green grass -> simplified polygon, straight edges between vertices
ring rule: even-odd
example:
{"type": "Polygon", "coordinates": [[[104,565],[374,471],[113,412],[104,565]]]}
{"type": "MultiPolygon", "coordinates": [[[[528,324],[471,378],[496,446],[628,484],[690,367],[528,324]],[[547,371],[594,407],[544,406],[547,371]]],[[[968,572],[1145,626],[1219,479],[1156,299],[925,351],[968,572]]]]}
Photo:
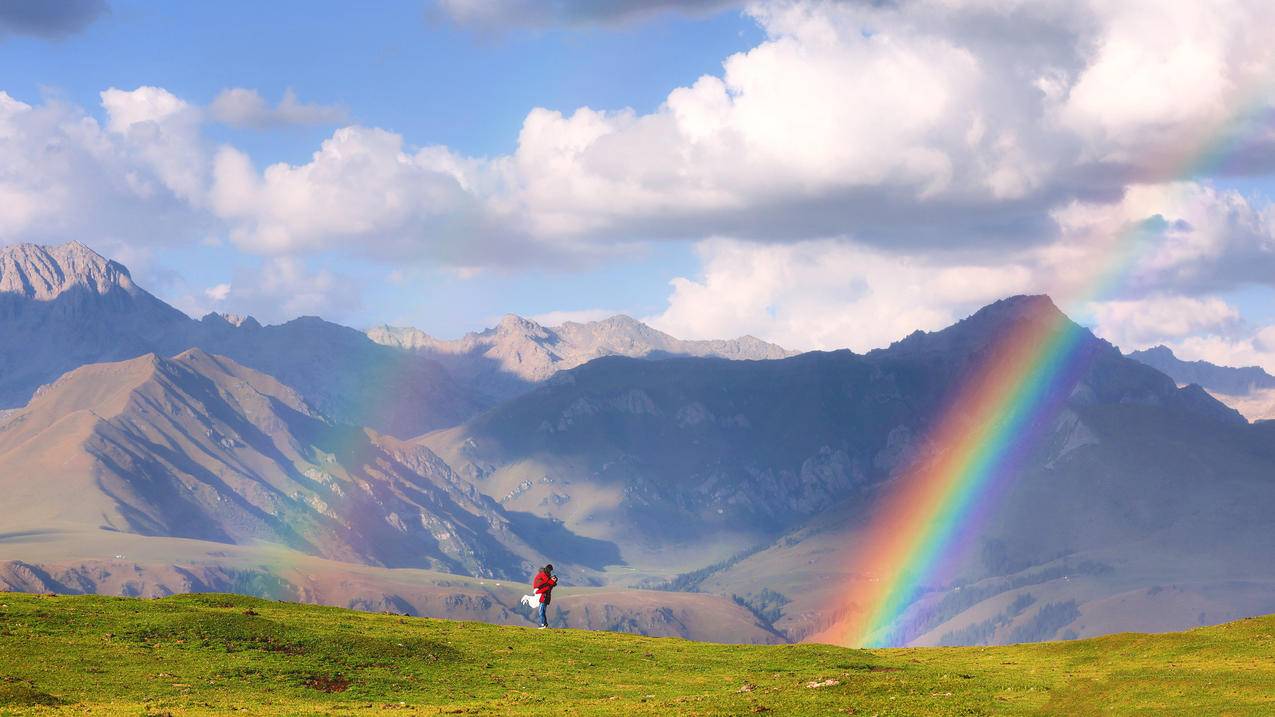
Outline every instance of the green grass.
{"type": "Polygon", "coordinates": [[[861,651],[814,645],[768,647],[719,645],[596,632],[532,629],[374,614],[225,595],[186,595],[157,600],[0,594],[0,714],[192,715],[197,714],[355,714],[393,710],[400,714],[537,715],[774,715],[1167,714],[1275,714],[1275,617],[1260,618],[1168,635],[1124,634],[1082,641],[989,648],[931,648],[861,651]],[[809,682],[836,682],[812,689],[809,682]]]}

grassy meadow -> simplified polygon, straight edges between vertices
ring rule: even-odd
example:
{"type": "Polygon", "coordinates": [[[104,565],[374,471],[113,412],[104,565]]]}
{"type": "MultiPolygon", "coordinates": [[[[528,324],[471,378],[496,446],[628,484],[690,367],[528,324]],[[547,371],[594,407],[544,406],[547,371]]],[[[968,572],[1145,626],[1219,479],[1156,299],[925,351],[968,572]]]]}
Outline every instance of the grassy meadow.
{"type": "Polygon", "coordinates": [[[396,713],[434,715],[741,715],[1211,714],[1262,715],[1275,713],[1275,617],[1257,618],[1175,634],[1124,634],[1079,641],[992,647],[855,650],[818,645],[736,646],[573,630],[545,630],[376,614],[218,594],[184,595],[155,600],[84,596],[46,596],[0,593],[0,714],[189,715],[237,713],[267,715],[396,713]]]}

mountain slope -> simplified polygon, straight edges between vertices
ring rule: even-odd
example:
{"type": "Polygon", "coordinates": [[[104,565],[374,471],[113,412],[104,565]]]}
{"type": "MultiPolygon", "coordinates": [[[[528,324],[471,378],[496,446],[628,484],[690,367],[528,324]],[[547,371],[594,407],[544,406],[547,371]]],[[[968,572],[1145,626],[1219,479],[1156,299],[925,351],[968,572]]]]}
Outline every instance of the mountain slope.
{"type": "MultiPolygon", "coordinates": [[[[889,479],[938,450],[927,439],[938,411],[998,339],[1025,322],[1058,320],[1058,310],[1044,297],[1015,297],[992,305],[944,331],[914,334],[889,348],[861,356],[848,352],[816,353],[763,363],[678,358],[656,364],[619,358],[598,360],[559,375],[546,384],[463,425],[421,439],[485,493],[510,508],[555,517],[581,535],[614,542],[639,579],[689,573],[672,585],[735,595],[771,615],[790,638],[810,637],[836,618],[838,587],[845,584],[849,550],[889,479]]],[[[948,580],[917,606],[915,640],[940,640],[944,635],[1002,641],[1017,633],[1037,640],[1093,625],[1116,626],[1110,612],[1083,617],[1088,603],[1140,586],[1205,581],[1222,596],[1213,602],[1244,612],[1253,608],[1246,596],[1275,575],[1260,555],[1275,546],[1275,531],[1267,518],[1275,509],[1275,450],[1257,428],[1195,386],[1179,389],[1171,379],[1086,333],[1077,382],[994,510],[971,538],[971,550],[945,569],[948,580]],[[996,578],[985,597],[1011,599],[1009,589],[1046,582],[1051,574],[1063,585],[1049,587],[1055,602],[1078,601],[1080,615],[1047,629],[960,632],[986,618],[970,591],[953,600],[958,589],[996,578]],[[1083,573],[1093,582],[1085,592],[1063,576],[1083,573]],[[1224,583],[1242,578],[1257,582],[1228,591],[1224,583]]],[[[1022,616],[1034,620],[1040,605],[1022,616]]]]}
{"type": "Polygon", "coordinates": [[[366,426],[404,439],[442,427],[455,425],[474,415],[489,404],[465,391],[436,361],[373,343],[361,332],[314,317],[301,317],[280,325],[262,326],[250,318],[235,326],[216,313],[201,319],[194,344],[270,375],[300,392],[310,404],[329,418],[352,425],[366,426]]]}
{"type": "Polygon", "coordinates": [[[1153,367],[1174,379],[1179,385],[1198,384],[1221,401],[1254,421],[1275,418],[1275,378],[1259,367],[1236,368],[1220,366],[1204,361],[1184,361],[1176,357],[1169,347],[1157,346],[1150,349],[1129,353],[1129,357],[1153,367]]]}
{"type": "Polygon", "coordinates": [[[462,382],[489,396],[505,398],[521,393],[560,370],[572,368],[597,358],[612,355],[636,357],[701,356],[754,360],[783,358],[793,353],[750,336],[729,340],[690,341],[677,339],[626,316],[618,315],[604,320],[583,323],[567,322],[559,326],[547,327],[525,318],[507,314],[495,327],[454,340],[439,340],[415,328],[380,326],[367,331],[368,336],[378,343],[410,350],[438,361],[444,365],[462,382]]]}
{"type": "Polygon", "coordinates": [[[235,543],[272,542],[324,557],[378,565],[427,567],[474,575],[523,575],[532,565],[509,548],[528,554],[500,510],[459,481],[431,451],[368,431],[332,424],[311,409],[297,393],[268,376],[194,348],[171,360],[151,354],[124,362],[90,365],[71,372],[40,392],[27,407],[0,424],[0,488],[7,496],[3,528],[10,531],[68,526],[235,543]]]}
{"type": "Polygon", "coordinates": [[[1255,390],[1275,389],[1275,378],[1259,367],[1254,366],[1241,368],[1224,367],[1204,361],[1185,361],[1178,358],[1170,348],[1161,345],[1149,349],[1128,353],[1129,357],[1153,367],[1169,376],[1181,385],[1196,383],[1207,390],[1236,395],[1243,395],[1255,390]]]}
{"type": "Polygon", "coordinates": [[[733,358],[773,358],[788,355],[783,349],[749,337],[728,341],[680,341],[626,317],[547,328],[517,317],[507,317],[498,327],[454,341],[438,341],[415,330],[383,327],[364,333],[314,317],[302,317],[280,325],[262,326],[253,319],[210,314],[197,322],[136,286],[126,268],[97,254],[81,243],[48,247],[26,244],[0,248],[0,365],[0,411],[23,406],[38,387],[81,365],[127,359],[151,353],[167,357],[196,346],[271,375],[300,392],[309,404],[331,419],[405,438],[457,424],[558,371],[604,355],[717,355],[733,358]]]}
{"type": "Polygon", "coordinates": [[[187,341],[192,322],[187,317],[135,285],[126,267],[103,258],[78,242],[51,247],[24,244],[0,247],[0,337],[0,408],[24,405],[35,388],[80,365],[135,357],[153,351],[164,352],[187,341]]]}
{"type": "Polygon", "coordinates": [[[19,245],[0,248],[0,349],[0,409],[23,406],[37,388],[82,365],[135,358],[152,352],[167,357],[196,346],[268,373],[300,392],[309,403],[330,418],[406,438],[462,421],[486,406],[461,390],[442,367],[426,358],[376,344],[359,332],[312,317],[298,319],[282,325],[263,327],[251,319],[231,321],[214,313],[197,322],[136,286],[126,267],[102,257],[82,244],[75,242],[58,246],[19,245]]]}

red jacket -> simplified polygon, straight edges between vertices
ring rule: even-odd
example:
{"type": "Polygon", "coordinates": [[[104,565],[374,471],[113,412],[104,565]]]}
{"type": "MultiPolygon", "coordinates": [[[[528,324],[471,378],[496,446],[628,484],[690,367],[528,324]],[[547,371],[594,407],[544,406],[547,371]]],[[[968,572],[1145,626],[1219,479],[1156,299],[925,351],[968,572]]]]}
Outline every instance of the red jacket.
{"type": "Polygon", "coordinates": [[[540,596],[540,602],[546,604],[551,603],[551,591],[556,586],[558,581],[557,577],[550,577],[542,571],[535,576],[533,583],[533,589],[536,594],[540,596]]]}

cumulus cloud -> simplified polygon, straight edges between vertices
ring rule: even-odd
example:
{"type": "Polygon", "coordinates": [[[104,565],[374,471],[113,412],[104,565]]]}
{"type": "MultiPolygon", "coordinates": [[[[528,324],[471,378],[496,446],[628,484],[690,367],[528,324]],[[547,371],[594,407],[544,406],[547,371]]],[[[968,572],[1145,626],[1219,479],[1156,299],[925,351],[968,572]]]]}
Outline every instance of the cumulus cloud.
{"type": "Polygon", "coordinates": [[[230,283],[221,283],[204,290],[204,295],[209,299],[215,302],[225,301],[230,294],[232,287],[230,283]]]}
{"type": "Polygon", "coordinates": [[[215,305],[215,311],[253,316],[264,323],[279,323],[304,315],[317,315],[331,320],[340,321],[356,314],[362,308],[362,295],[359,285],[351,278],[326,269],[311,269],[304,260],[292,257],[270,257],[253,266],[242,266],[236,269],[231,280],[206,289],[201,297],[187,296],[174,302],[189,314],[197,316],[207,313],[209,303],[215,305]]]}
{"type": "Polygon", "coordinates": [[[189,104],[162,88],[147,86],[142,86],[129,92],[112,87],[100,93],[102,104],[108,115],[108,129],[114,132],[126,133],[136,126],[155,125],[175,120],[187,124],[197,123],[197,116],[193,114],[189,104]]]}
{"type": "MultiPolygon", "coordinates": [[[[1146,175],[1164,177],[1190,171],[1215,142],[1234,132],[1247,130],[1236,111],[1268,85],[1275,28],[1260,19],[1270,6],[1260,2],[1189,3],[1140,1],[1103,4],[1099,10],[1100,28],[1090,39],[1096,48],[1058,105],[1058,120],[1082,138],[1086,154],[1091,158],[1134,165],[1146,175]]],[[[1269,102],[1270,97],[1258,97],[1259,103],[1269,102]]]]}
{"type": "Polygon", "coordinates": [[[328,150],[378,130],[343,128],[304,166],[273,166],[256,178],[238,171],[239,184],[278,189],[303,179],[316,196],[336,195],[355,180],[366,194],[388,193],[423,205],[417,213],[396,206],[377,223],[337,221],[327,231],[298,214],[292,220],[265,203],[235,209],[241,237],[255,236],[260,246],[322,246],[356,237],[378,250],[454,255],[458,226],[477,253],[500,257],[552,247],[579,250],[625,242],[728,236],[776,243],[839,236],[882,247],[939,248],[973,244],[997,248],[1047,244],[1059,236],[1053,211],[1071,202],[1100,205],[1117,201],[1129,186],[1177,180],[1206,166],[1203,160],[1219,141],[1244,139],[1248,157],[1275,156],[1275,138],[1256,131],[1240,108],[1269,103],[1259,79],[1275,70],[1275,32],[1260,1],[1231,0],[1204,17],[1190,4],[1031,2],[953,3],[935,0],[904,3],[769,2],[748,8],[767,36],[758,46],[725,59],[721,72],[672,91],[656,111],[533,108],[526,117],[512,155],[474,159],[437,146],[415,151],[401,138],[366,143],[349,159],[328,150]],[[1116,91],[1117,82],[1137,77],[1135,89],[1116,91]],[[372,165],[396,170],[367,173],[372,165]]]}
{"type": "Polygon", "coordinates": [[[0,37],[9,34],[25,35],[49,39],[60,39],[80,32],[109,10],[106,0],[4,0],[0,5],[0,37]]]}
{"type": "Polygon", "coordinates": [[[1215,294],[1275,278],[1275,227],[1269,205],[1255,206],[1241,195],[1194,182],[1134,187],[1117,203],[1071,203],[1053,212],[1059,235],[1052,243],[1008,252],[985,252],[976,247],[953,251],[884,250],[842,239],[780,245],[719,239],[698,243],[704,276],[674,279],[667,309],[649,320],[674,335],[703,338],[750,333],[795,348],[851,348],[860,351],[884,346],[916,329],[938,329],[993,300],[1015,293],[1048,292],[1072,316],[1127,351],[1162,343],[1180,346],[1187,337],[1214,336],[1211,347],[1232,346],[1242,356],[1249,331],[1239,312],[1215,294]]]}
{"type": "Polygon", "coordinates": [[[793,349],[825,349],[850,348],[860,352],[884,346],[914,331],[939,329],[977,307],[1004,296],[1032,290],[1033,275],[1025,265],[1011,261],[995,265],[968,265],[935,257],[903,256],[838,241],[812,241],[786,245],[766,245],[716,238],[697,245],[704,267],[702,279],[674,278],[667,309],[647,319],[655,327],[683,338],[714,338],[751,334],[793,349]]]}
{"type": "Polygon", "coordinates": [[[469,27],[503,29],[516,26],[543,27],[561,25],[617,24],[646,19],[664,12],[674,11],[689,14],[705,14],[719,9],[742,4],[741,0],[557,0],[551,3],[540,0],[437,0],[436,9],[456,22],[469,27]]]}
{"type": "Polygon", "coordinates": [[[1073,202],[1055,209],[1052,215],[1060,230],[1060,240],[1042,250],[1042,261],[1047,264],[1055,285],[1068,293],[1085,292],[1097,287],[1131,296],[1171,292],[1195,295],[1227,290],[1249,283],[1270,283],[1275,276],[1275,211],[1268,202],[1255,202],[1235,191],[1220,190],[1199,182],[1176,182],[1164,184],[1131,186],[1118,203],[1073,202]]]}
{"type": "Polygon", "coordinates": [[[110,89],[101,95],[109,118],[105,127],[82,109],[53,99],[33,106],[0,90],[0,242],[90,240],[101,245],[129,241],[144,245],[187,238],[207,229],[209,220],[192,207],[204,195],[203,179],[206,163],[196,148],[198,131],[180,100],[156,88],[141,88],[134,93],[110,89]]]}
{"type": "Polygon", "coordinates": [[[256,90],[241,88],[230,88],[220,92],[209,107],[209,114],[216,121],[234,126],[263,129],[290,125],[337,124],[345,121],[348,113],[344,108],[331,105],[302,103],[292,89],[287,89],[279,103],[272,108],[256,90]]]}
{"type": "MultiPolygon", "coordinates": [[[[670,91],[661,105],[646,114],[623,108],[531,108],[509,155],[475,158],[442,146],[421,146],[389,129],[355,126],[337,128],[306,162],[261,166],[235,146],[208,148],[199,125],[207,117],[247,127],[335,118],[330,108],[302,103],[289,93],[274,107],[252,89],[231,89],[204,111],[159,87],[103,91],[104,126],[82,110],[52,102],[36,107],[0,94],[0,238],[37,236],[89,226],[132,236],[138,216],[167,218],[189,235],[192,222],[212,220],[240,249],[283,262],[335,248],[383,259],[428,259],[467,270],[553,258],[607,255],[635,242],[729,237],[700,243],[705,275],[677,281],[660,325],[691,336],[757,334],[794,346],[876,346],[914,328],[940,325],[975,303],[1023,289],[1087,297],[1101,271],[1115,276],[1102,302],[1138,302],[1221,321],[1207,297],[1244,282],[1273,282],[1272,210],[1235,193],[1214,189],[1203,176],[1275,170],[1275,135],[1261,121],[1273,103],[1265,78],[1275,71],[1275,32],[1265,0],[1223,0],[1213,3],[916,0],[896,3],[774,0],[747,7],[765,36],[755,47],[725,58],[720,71],[670,91]]],[[[440,5],[460,19],[494,11],[524,23],[620,21],[667,3],[480,3],[450,0],[440,5]]],[[[278,263],[274,276],[309,274],[278,263]]],[[[1114,317],[1121,303],[1093,308],[1114,317]]]]}
{"type": "Polygon", "coordinates": [[[207,189],[207,152],[203,145],[200,129],[201,116],[198,110],[163,88],[142,86],[130,91],[110,87],[99,94],[108,118],[107,129],[114,135],[118,148],[132,160],[149,167],[168,190],[194,207],[202,206],[207,189]]]}
{"type": "Polygon", "coordinates": [[[1125,352],[1148,348],[1159,344],[1176,343],[1189,336],[1204,333],[1216,335],[1241,326],[1240,312],[1218,297],[1153,296],[1143,299],[1100,302],[1094,306],[1095,333],[1121,348],[1125,352]]]}
{"type": "MultiPolygon", "coordinates": [[[[1092,214],[1120,204],[1126,192],[1179,179],[1201,168],[1219,140],[1242,140],[1249,165],[1275,156],[1275,135],[1258,131],[1241,108],[1270,106],[1259,79],[1275,69],[1275,25],[1264,21],[1264,2],[1227,0],[1204,15],[1191,3],[957,2],[922,0],[905,3],[776,1],[753,4],[747,10],[766,34],[757,46],[725,59],[721,72],[672,90],[655,111],[534,108],[527,113],[512,154],[473,158],[442,146],[417,146],[388,129],[341,127],[304,163],[259,167],[238,148],[206,149],[199,130],[202,115],[245,126],[337,119],[334,108],[302,103],[290,92],[274,107],[249,88],[228,89],[204,112],[159,87],[103,91],[111,149],[147,172],[125,172],[120,181],[172,194],[225,222],[240,248],[265,254],[323,251],[345,245],[377,257],[423,257],[469,267],[547,257],[605,255],[624,243],[723,236],[777,243],[836,237],[899,252],[973,247],[999,252],[1054,243],[1061,234],[1059,209],[1077,205],[1092,214]]],[[[556,4],[554,13],[626,13],[637,4],[556,4]]],[[[25,195],[11,212],[30,214],[40,199],[25,195]]]]}
{"type": "Polygon", "coordinates": [[[366,247],[373,254],[401,256],[429,250],[431,255],[456,258],[467,253],[466,241],[479,242],[484,235],[484,214],[477,195],[484,189],[475,184],[476,161],[461,158],[438,146],[409,151],[398,134],[358,126],[339,129],[305,165],[274,164],[258,174],[247,154],[225,146],[214,157],[212,204],[216,212],[233,224],[232,241],[252,252],[277,254],[331,248],[348,239],[367,238],[375,242],[366,247]]]}
{"type": "Polygon", "coordinates": [[[1275,325],[1259,326],[1245,333],[1228,335],[1211,333],[1186,337],[1178,341],[1167,342],[1179,357],[1188,360],[1203,360],[1226,366],[1258,366],[1275,375],[1275,325]]]}

